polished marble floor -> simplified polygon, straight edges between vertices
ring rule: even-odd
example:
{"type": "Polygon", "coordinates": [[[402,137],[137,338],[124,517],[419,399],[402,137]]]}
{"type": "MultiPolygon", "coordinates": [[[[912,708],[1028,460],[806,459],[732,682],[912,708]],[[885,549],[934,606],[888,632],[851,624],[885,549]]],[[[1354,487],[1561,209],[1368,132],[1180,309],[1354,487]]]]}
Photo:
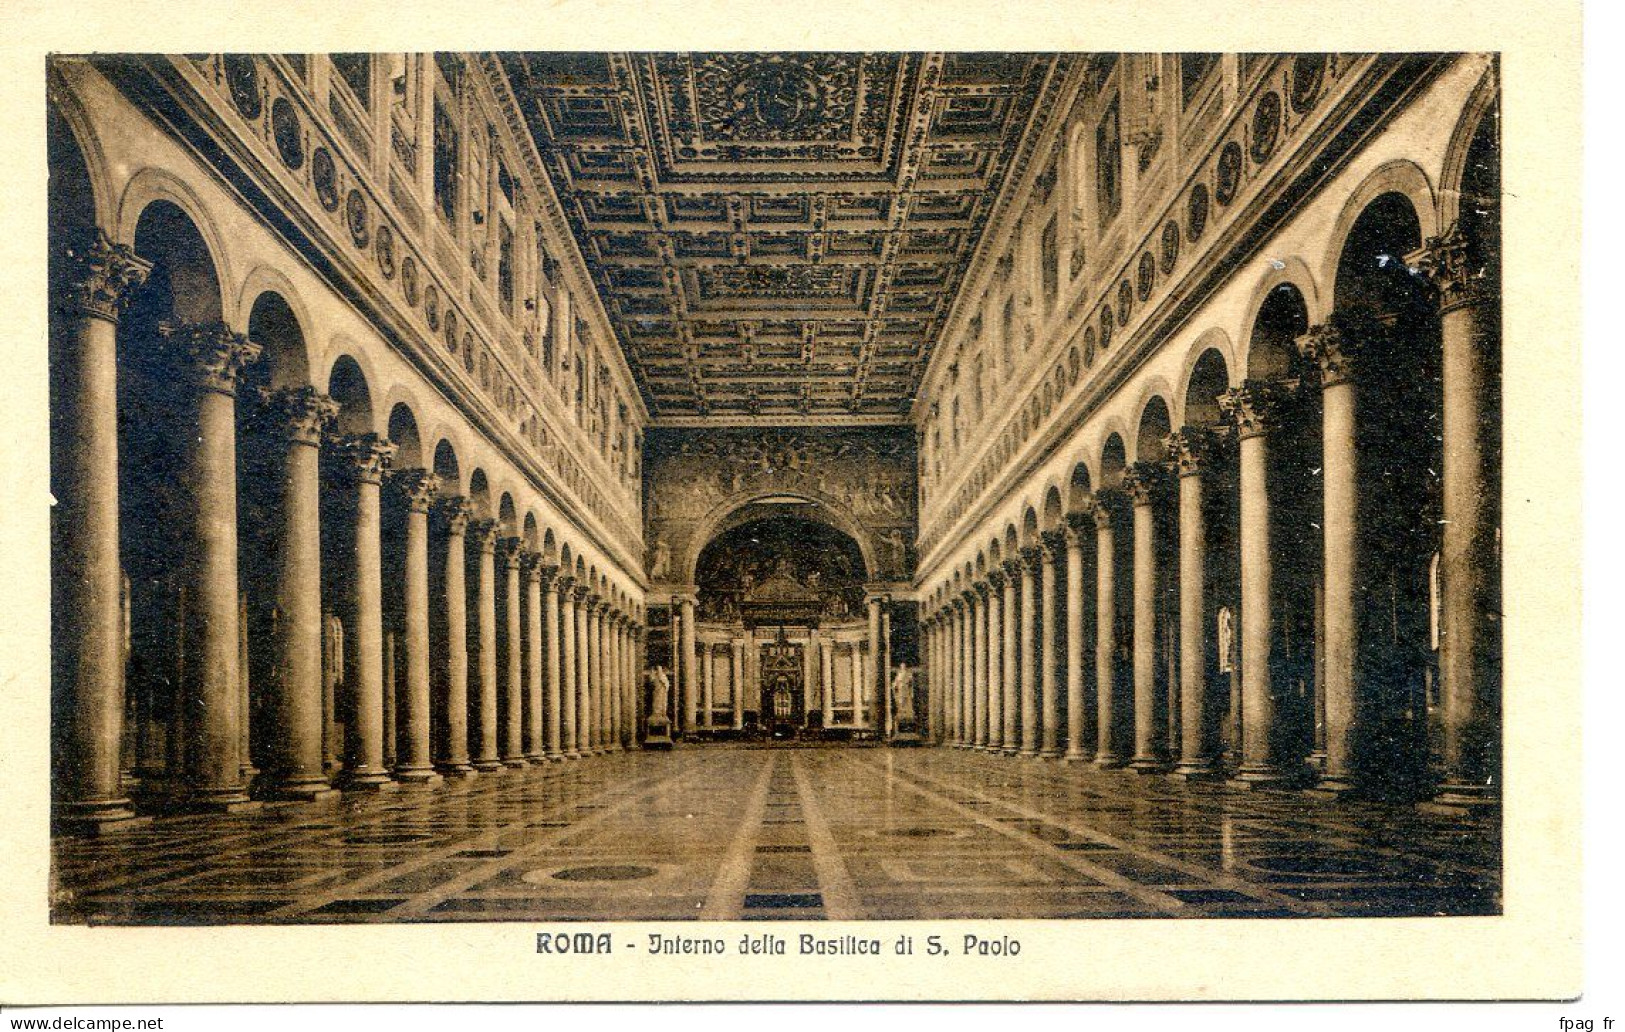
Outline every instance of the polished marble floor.
{"type": "Polygon", "coordinates": [[[1498,824],[1420,814],[1412,808],[1255,792],[942,749],[703,746],[666,753],[631,753],[491,775],[425,788],[226,816],[167,818],[120,835],[54,842],[53,920],[66,923],[159,924],[591,920],[1247,917],[1478,915],[1500,912],[1498,824]]]}

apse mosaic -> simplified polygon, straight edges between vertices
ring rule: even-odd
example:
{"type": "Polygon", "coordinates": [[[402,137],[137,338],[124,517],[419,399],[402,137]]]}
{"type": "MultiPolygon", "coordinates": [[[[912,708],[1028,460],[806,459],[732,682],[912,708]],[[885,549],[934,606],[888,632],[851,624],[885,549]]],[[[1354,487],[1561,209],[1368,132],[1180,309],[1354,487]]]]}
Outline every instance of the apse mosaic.
{"type": "Polygon", "coordinates": [[[1044,112],[1062,91],[1074,57],[1037,54],[715,53],[672,54],[532,54],[505,54],[503,62],[545,166],[655,416],[903,417],[912,403],[918,378],[1006,181],[1027,165],[1044,112]]]}

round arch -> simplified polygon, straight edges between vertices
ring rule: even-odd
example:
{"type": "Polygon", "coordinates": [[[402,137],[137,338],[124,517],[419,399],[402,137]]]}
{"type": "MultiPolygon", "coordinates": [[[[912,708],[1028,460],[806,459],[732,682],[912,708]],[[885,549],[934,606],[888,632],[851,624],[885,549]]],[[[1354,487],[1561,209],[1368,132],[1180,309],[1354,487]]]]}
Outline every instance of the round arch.
{"type": "Polygon", "coordinates": [[[236,308],[236,297],[227,293],[225,285],[239,281],[234,274],[232,257],[218,228],[208,214],[208,208],[188,185],[165,170],[147,167],[138,172],[126,185],[119,202],[116,223],[115,241],[135,248],[137,231],[143,217],[154,203],[167,202],[183,213],[201,238],[210,258],[219,290],[218,304],[221,321],[233,326],[241,325],[236,308]]]}
{"type": "MultiPolygon", "coordinates": [[[[1436,192],[1426,173],[1411,160],[1397,159],[1385,163],[1370,173],[1348,196],[1334,224],[1319,264],[1318,282],[1334,284],[1348,237],[1360,217],[1375,200],[1386,193],[1398,193],[1408,198],[1420,224],[1420,235],[1424,241],[1441,233],[1436,192]]],[[[1311,318],[1322,318],[1312,307],[1311,318]]]]}
{"type": "Polygon", "coordinates": [[[119,235],[116,228],[118,220],[115,192],[108,172],[109,166],[94,120],[90,118],[76,88],[65,72],[64,66],[56,62],[48,62],[47,102],[50,112],[60,118],[63,128],[68,131],[85,167],[92,209],[96,225],[101,228],[116,227],[107,234],[118,242],[128,243],[131,238],[119,235]]]}
{"type": "Polygon", "coordinates": [[[796,491],[750,491],[734,495],[713,507],[706,515],[696,522],[690,536],[688,554],[683,557],[683,583],[692,584],[697,570],[700,553],[716,537],[749,518],[741,512],[753,504],[769,500],[792,499],[813,507],[830,526],[852,538],[859,548],[868,575],[872,580],[880,574],[874,543],[860,522],[843,506],[831,498],[799,487],[796,491]]]}

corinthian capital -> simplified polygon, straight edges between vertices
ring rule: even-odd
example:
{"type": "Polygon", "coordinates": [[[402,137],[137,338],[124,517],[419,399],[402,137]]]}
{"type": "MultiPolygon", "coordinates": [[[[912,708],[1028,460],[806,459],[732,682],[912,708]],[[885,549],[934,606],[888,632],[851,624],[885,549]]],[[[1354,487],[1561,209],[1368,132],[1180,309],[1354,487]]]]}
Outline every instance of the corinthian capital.
{"type": "Polygon", "coordinates": [[[292,443],[318,446],[338,414],[339,406],[333,399],[308,386],[261,390],[259,398],[261,411],[268,425],[292,443]]]}
{"type": "Polygon", "coordinates": [[[1298,351],[1307,359],[1318,366],[1323,386],[1333,386],[1353,380],[1358,370],[1359,361],[1371,342],[1385,330],[1375,319],[1362,314],[1338,311],[1325,323],[1311,328],[1297,340],[1298,351]]]}
{"type": "Polygon", "coordinates": [[[430,471],[420,468],[392,469],[388,475],[389,486],[407,505],[410,512],[427,513],[432,506],[440,486],[440,479],[430,471]]]}
{"type": "Polygon", "coordinates": [[[524,547],[523,538],[516,536],[502,536],[495,542],[495,554],[500,563],[506,568],[515,570],[519,568],[524,547]]]}
{"type": "Polygon", "coordinates": [[[1156,502],[1167,483],[1168,475],[1166,468],[1161,463],[1147,462],[1136,462],[1127,467],[1124,472],[1123,485],[1136,506],[1149,506],[1156,502]]]}
{"type": "Polygon", "coordinates": [[[116,323],[123,310],[151,272],[152,263],[139,257],[131,247],[112,243],[106,235],[98,231],[96,240],[87,247],[68,251],[69,280],[57,305],[64,314],[95,317],[116,323]]]}
{"type": "Polygon", "coordinates": [[[1221,409],[1236,425],[1239,437],[1243,439],[1267,434],[1278,422],[1285,406],[1287,396],[1284,387],[1269,381],[1250,379],[1222,394],[1219,399],[1221,409]]]}
{"type": "Polygon", "coordinates": [[[1421,249],[1406,256],[1407,262],[1428,278],[1439,292],[1442,312],[1487,300],[1493,292],[1491,279],[1494,270],[1476,259],[1471,242],[1458,223],[1453,224],[1443,235],[1429,238],[1421,249]]]}
{"type": "Polygon", "coordinates": [[[473,513],[472,503],[466,497],[458,495],[447,495],[439,498],[436,504],[436,509],[448,534],[464,534],[473,513]]]}
{"type": "Polygon", "coordinates": [[[469,543],[473,545],[478,553],[493,553],[501,526],[493,519],[479,518],[469,520],[467,534],[469,543]]]}
{"type": "Polygon", "coordinates": [[[1165,437],[1165,444],[1179,476],[1193,476],[1204,472],[1216,458],[1221,445],[1221,438],[1216,434],[1204,428],[1186,425],[1165,437]]]}
{"type": "Polygon", "coordinates": [[[1092,514],[1097,531],[1111,529],[1114,525],[1114,521],[1125,506],[1125,496],[1122,492],[1103,487],[1094,494],[1092,514]]]}
{"type": "Polygon", "coordinates": [[[195,324],[165,324],[159,331],[163,346],[183,370],[195,378],[197,386],[202,389],[234,396],[238,372],[260,358],[262,348],[243,335],[235,332],[221,321],[195,324]]]}
{"type": "Polygon", "coordinates": [[[332,444],[331,451],[342,472],[358,483],[379,483],[396,451],[396,446],[380,435],[368,432],[340,437],[332,444]]]}

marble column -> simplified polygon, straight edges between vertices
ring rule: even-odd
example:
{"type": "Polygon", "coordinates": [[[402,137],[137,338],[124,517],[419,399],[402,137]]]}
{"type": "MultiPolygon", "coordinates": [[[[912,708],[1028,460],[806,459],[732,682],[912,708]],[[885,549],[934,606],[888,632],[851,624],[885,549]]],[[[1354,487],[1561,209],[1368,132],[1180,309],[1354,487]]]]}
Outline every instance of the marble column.
{"type": "Polygon", "coordinates": [[[1487,266],[1458,224],[1439,237],[1431,238],[1411,263],[1420,266],[1439,291],[1443,392],[1442,539],[1438,574],[1442,594],[1439,661],[1441,683],[1443,779],[1434,803],[1451,808],[1499,805],[1502,778],[1500,741],[1502,658],[1499,527],[1500,463],[1498,388],[1496,381],[1501,345],[1495,268],[1487,266]]]}
{"type": "Polygon", "coordinates": [[[1166,696],[1158,690],[1158,627],[1160,583],[1156,533],[1157,520],[1156,507],[1161,504],[1166,471],[1159,463],[1138,462],[1126,469],[1124,483],[1133,503],[1133,666],[1135,750],[1129,767],[1141,775],[1162,772],[1166,767],[1166,696]]]}
{"type": "Polygon", "coordinates": [[[683,721],[683,731],[691,735],[697,724],[697,712],[698,704],[695,632],[695,600],[691,595],[680,598],[680,635],[681,685],[683,721]]]}
{"type": "Polygon", "coordinates": [[[988,684],[987,596],[989,588],[985,581],[972,584],[967,596],[969,629],[971,637],[970,720],[968,746],[984,751],[987,744],[987,729],[988,711],[986,695],[988,684]]]}
{"type": "Polygon", "coordinates": [[[335,402],[307,386],[269,392],[263,399],[264,414],[285,443],[279,510],[281,528],[274,541],[276,578],[270,666],[266,689],[265,769],[255,793],[267,799],[309,801],[335,794],[323,767],[321,552],[319,446],[339,408],[335,402]]]}
{"type": "Polygon", "coordinates": [[[63,831],[98,832],[133,827],[147,821],[135,815],[120,780],[120,750],[125,700],[118,481],[117,328],[120,315],[150,273],[152,264],[100,234],[94,243],[69,255],[70,275],[51,327],[53,340],[54,407],[51,440],[52,543],[53,773],[53,823],[63,831]]]}
{"type": "Polygon", "coordinates": [[[379,489],[383,471],[395,451],[395,446],[376,434],[366,433],[342,438],[335,447],[336,458],[356,490],[350,608],[347,636],[345,684],[349,696],[348,717],[345,727],[345,757],[339,783],[347,790],[373,791],[397,786],[383,765],[383,712],[384,692],[379,489]]]}
{"type": "Polygon", "coordinates": [[[1037,606],[1038,578],[1044,564],[1042,550],[1035,546],[1021,548],[1020,619],[1020,686],[1021,756],[1036,757],[1039,752],[1039,658],[1037,653],[1039,629],[1037,606]]]}
{"type": "Polygon", "coordinates": [[[614,682],[614,673],[610,664],[609,641],[610,629],[613,619],[613,610],[607,599],[600,602],[594,632],[597,661],[597,675],[594,686],[594,713],[598,736],[598,752],[606,753],[612,750],[611,725],[613,710],[612,698],[614,682]]]}
{"type": "Polygon", "coordinates": [[[1121,496],[1111,490],[1096,491],[1094,513],[1097,547],[1096,658],[1097,718],[1097,748],[1094,762],[1097,767],[1111,769],[1124,766],[1126,761],[1120,750],[1116,728],[1116,705],[1118,693],[1116,670],[1116,550],[1115,523],[1122,504],[1121,496]]]}
{"type": "Polygon", "coordinates": [[[574,687],[573,702],[576,712],[577,752],[583,757],[592,756],[595,750],[590,697],[593,669],[593,660],[590,633],[591,613],[595,600],[587,586],[578,582],[576,586],[575,627],[576,682],[574,687]]]}
{"type": "Polygon", "coordinates": [[[953,648],[953,624],[954,618],[951,603],[945,601],[937,616],[937,642],[940,677],[937,700],[938,716],[938,743],[948,748],[953,745],[954,681],[953,648]]]}
{"type": "Polygon", "coordinates": [[[443,612],[443,652],[442,725],[444,729],[444,753],[436,768],[446,777],[469,777],[476,772],[469,761],[467,607],[465,535],[473,508],[466,497],[443,497],[437,506],[444,543],[444,562],[440,601],[443,612]]]}
{"type": "Polygon", "coordinates": [[[477,771],[488,772],[503,769],[499,754],[498,731],[498,660],[495,605],[496,581],[495,551],[499,528],[496,520],[480,519],[469,524],[468,536],[475,549],[475,635],[470,647],[471,696],[471,719],[470,740],[473,765],[477,771]]]}
{"type": "Polygon", "coordinates": [[[1210,677],[1209,619],[1205,506],[1205,483],[1219,440],[1211,431],[1187,425],[1169,436],[1167,443],[1179,476],[1179,574],[1180,578],[1179,657],[1181,720],[1179,759],[1173,775],[1183,779],[1203,779],[1215,776],[1218,722],[1217,702],[1210,677]]]}
{"type": "Polygon", "coordinates": [[[1092,758],[1092,743],[1086,741],[1086,702],[1084,658],[1084,545],[1086,537],[1093,528],[1087,515],[1076,514],[1067,516],[1064,538],[1066,569],[1066,646],[1065,679],[1067,700],[1067,727],[1065,759],[1068,763],[1086,762],[1092,758]]]}
{"type": "Polygon", "coordinates": [[[521,557],[525,593],[524,616],[525,629],[524,638],[525,672],[523,702],[523,755],[527,762],[533,764],[546,762],[545,708],[546,692],[544,666],[542,582],[549,572],[541,552],[527,551],[521,557]]]}
{"type": "Polygon", "coordinates": [[[1312,328],[1297,342],[1304,357],[1319,368],[1322,406],[1323,440],[1322,469],[1323,496],[1322,673],[1324,688],[1325,767],[1318,789],[1331,793],[1353,792],[1366,779],[1361,756],[1371,721],[1361,673],[1358,598],[1361,578],[1358,447],[1358,397],[1355,380],[1358,357],[1377,327],[1334,314],[1333,321],[1312,328]]]}
{"type": "Polygon", "coordinates": [[[1003,561],[1004,580],[1002,606],[1003,629],[1002,634],[1002,683],[1003,697],[1001,707],[1003,719],[1001,750],[1006,755],[1015,756],[1020,750],[1020,650],[1018,596],[1023,567],[1019,558],[1013,556],[1003,561]]]}
{"type": "Polygon", "coordinates": [[[854,640],[850,645],[850,668],[853,693],[853,725],[860,728],[866,725],[863,716],[863,676],[862,643],[854,640]]]}
{"type": "Polygon", "coordinates": [[[603,678],[601,643],[601,630],[604,602],[596,595],[591,595],[584,604],[585,622],[585,637],[583,641],[585,660],[582,667],[585,677],[582,690],[582,710],[580,719],[586,751],[593,755],[601,754],[604,747],[601,720],[601,689],[603,678]]]}
{"type": "Polygon", "coordinates": [[[1269,433],[1278,420],[1285,401],[1284,391],[1272,382],[1247,380],[1221,397],[1221,406],[1237,425],[1239,441],[1241,605],[1242,758],[1234,783],[1247,787],[1274,786],[1291,779],[1278,716],[1280,694],[1274,678],[1278,660],[1274,609],[1276,592],[1274,569],[1272,500],[1269,484],[1269,433]]]}
{"type": "Polygon", "coordinates": [[[1003,714],[1003,684],[1004,654],[1008,646],[1003,639],[1003,595],[1005,578],[1002,569],[995,564],[988,574],[986,599],[985,628],[987,648],[985,704],[986,712],[986,727],[985,748],[991,752],[1002,752],[1004,719],[1003,714]]]}
{"type": "Polygon", "coordinates": [[[1059,591],[1060,573],[1066,560],[1064,537],[1061,531],[1049,531],[1042,534],[1041,611],[1042,625],[1039,660],[1042,671],[1040,678],[1041,708],[1039,757],[1046,759],[1058,759],[1062,756],[1060,714],[1062,658],[1058,645],[1062,627],[1059,591]]]}
{"type": "Polygon", "coordinates": [[[714,684],[715,672],[714,648],[710,642],[701,643],[699,655],[701,675],[701,698],[698,727],[710,729],[712,711],[714,706],[715,688],[714,684]]]}
{"type": "Polygon", "coordinates": [[[577,718],[576,694],[577,676],[576,635],[576,586],[571,576],[559,576],[557,587],[560,611],[559,632],[559,675],[561,686],[558,706],[561,728],[561,757],[578,758],[580,754],[576,722],[577,718]]]}
{"type": "Polygon", "coordinates": [[[440,479],[426,469],[391,470],[389,484],[405,505],[406,517],[403,564],[403,642],[405,662],[404,684],[398,693],[395,780],[409,784],[427,784],[442,780],[433,768],[431,748],[428,541],[428,515],[440,486],[440,479]]]}
{"type": "Polygon", "coordinates": [[[869,685],[877,702],[876,709],[877,721],[883,736],[887,725],[887,700],[888,696],[881,624],[883,597],[871,594],[867,600],[869,654],[872,665],[872,675],[869,679],[869,685]]]}
{"type": "MultiPolygon", "coordinates": [[[[742,731],[744,727],[745,701],[744,684],[744,642],[739,639],[734,639],[731,644],[731,665],[730,670],[733,706],[732,711],[732,726],[735,731],[742,731]]],[[[825,721],[827,727],[829,710],[826,702],[825,721]]],[[[826,698],[828,689],[824,689],[826,698]]]]}
{"type": "Polygon", "coordinates": [[[972,744],[970,731],[973,712],[971,701],[974,678],[972,619],[972,605],[970,593],[963,593],[955,602],[955,629],[956,699],[955,742],[958,747],[967,748],[972,744]]]}
{"type": "Polygon", "coordinates": [[[612,751],[618,752],[623,750],[626,737],[624,731],[627,695],[626,684],[624,643],[625,615],[617,611],[611,624],[608,644],[609,658],[609,667],[612,672],[610,722],[610,746],[612,751]]]}
{"type": "Polygon", "coordinates": [[[160,344],[176,374],[186,381],[188,410],[183,418],[184,448],[182,538],[190,547],[182,562],[187,601],[186,657],[178,695],[182,700],[182,805],[211,811],[243,809],[250,805],[242,775],[241,722],[249,718],[241,709],[237,514],[236,391],[238,372],[259,357],[260,347],[221,323],[163,326],[160,344]]]}

